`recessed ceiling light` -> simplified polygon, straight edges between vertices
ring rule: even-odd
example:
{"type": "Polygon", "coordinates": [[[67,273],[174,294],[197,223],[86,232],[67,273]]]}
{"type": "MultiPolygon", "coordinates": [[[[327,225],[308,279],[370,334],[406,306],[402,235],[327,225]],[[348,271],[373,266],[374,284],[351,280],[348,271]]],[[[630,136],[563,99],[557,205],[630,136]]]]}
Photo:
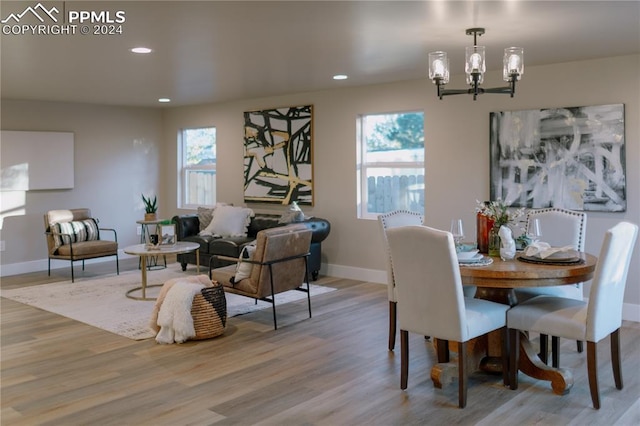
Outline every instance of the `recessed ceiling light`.
{"type": "Polygon", "coordinates": [[[169,98],[160,98],[159,97],[158,102],[163,103],[167,103],[171,102],[171,99],[169,98]]]}
{"type": "Polygon", "coordinates": [[[144,54],[151,53],[152,51],[152,49],[145,47],[136,47],[131,49],[131,52],[136,53],[144,54]]]}
{"type": "Polygon", "coordinates": [[[349,77],[347,75],[341,74],[336,74],[338,75],[334,75],[333,78],[335,80],[345,80],[349,77]]]}

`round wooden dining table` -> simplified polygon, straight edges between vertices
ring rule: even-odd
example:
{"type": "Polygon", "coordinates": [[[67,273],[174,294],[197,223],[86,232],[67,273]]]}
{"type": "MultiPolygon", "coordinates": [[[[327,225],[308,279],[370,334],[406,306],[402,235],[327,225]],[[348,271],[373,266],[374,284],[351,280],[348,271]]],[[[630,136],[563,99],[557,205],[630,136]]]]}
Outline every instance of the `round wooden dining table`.
{"type": "MultiPolygon", "coordinates": [[[[518,288],[569,285],[588,281],[593,278],[597,262],[597,257],[587,253],[579,253],[580,261],[573,263],[532,263],[519,260],[518,256],[514,259],[505,261],[494,257],[491,264],[482,266],[460,265],[460,272],[463,285],[477,286],[476,298],[480,298],[514,306],[518,303],[514,290],[518,288]]],[[[526,333],[521,334],[520,345],[519,370],[530,376],[542,380],[550,381],[554,393],[566,394],[574,382],[570,371],[560,368],[552,368],[541,361],[531,344],[526,333]]],[[[471,360],[482,359],[478,368],[493,371],[503,366],[495,367],[486,359],[499,360],[503,345],[501,332],[490,334],[487,341],[469,345],[469,350],[477,352],[476,356],[467,356],[471,360]]],[[[455,376],[447,372],[448,368],[438,363],[431,372],[432,379],[436,387],[441,387],[442,383],[455,376]]]]}

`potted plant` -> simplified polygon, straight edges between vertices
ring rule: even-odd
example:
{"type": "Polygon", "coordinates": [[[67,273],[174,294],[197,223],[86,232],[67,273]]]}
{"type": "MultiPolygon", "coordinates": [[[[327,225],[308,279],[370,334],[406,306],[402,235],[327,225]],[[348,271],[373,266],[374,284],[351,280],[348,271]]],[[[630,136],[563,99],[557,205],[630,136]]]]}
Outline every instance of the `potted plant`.
{"type": "Polygon", "coordinates": [[[149,197],[148,198],[141,194],[145,209],[145,221],[153,221],[157,220],[157,198],[155,195],[153,198],[149,197]]]}

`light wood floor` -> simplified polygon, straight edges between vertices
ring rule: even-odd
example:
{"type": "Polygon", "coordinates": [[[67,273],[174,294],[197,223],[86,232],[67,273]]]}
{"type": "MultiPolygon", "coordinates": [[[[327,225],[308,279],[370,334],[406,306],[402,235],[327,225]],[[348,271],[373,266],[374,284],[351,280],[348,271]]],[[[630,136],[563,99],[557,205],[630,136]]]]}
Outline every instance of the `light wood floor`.
{"type": "MultiPolygon", "coordinates": [[[[640,425],[640,324],[625,322],[622,333],[624,390],[616,391],[609,363],[609,339],[600,345],[599,358],[602,410],[592,409],[586,374],[586,355],[575,352],[575,342],[562,342],[562,366],[574,372],[575,384],[568,396],[553,395],[549,384],[521,375],[517,392],[504,388],[499,377],[477,372],[470,376],[467,409],[457,409],[457,384],[435,390],[428,372],[436,357],[431,343],[421,336],[411,335],[410,377],[407,391],[400,390],[399,341],[395,353],[387,351],[387,297],[384,285],[323,277],[318,282],[340,290],[313,297],[313,319],[307,319],[306,302],[282,305],[279,310],[279,330],[273,331],[270,309],[229,319],[226,334],[216,339],[173,345],[157,345],[154,340],[133,341],[69,319],[1,298],[1,425],[214,425],[364,425],[483,424],[490,425],[553,424],[640,425]]],[[[45,272],[2,278],[2,289],[68,280],[68,268],[55,271],[50,279],[45,272]]],[[[113,270],[110,263],[87,266],[87,271],[76,274],[76,279],[83,279],[113,270]]],[[[122,270],[137,268],[137,262],[122,261],[122,270]]]]}

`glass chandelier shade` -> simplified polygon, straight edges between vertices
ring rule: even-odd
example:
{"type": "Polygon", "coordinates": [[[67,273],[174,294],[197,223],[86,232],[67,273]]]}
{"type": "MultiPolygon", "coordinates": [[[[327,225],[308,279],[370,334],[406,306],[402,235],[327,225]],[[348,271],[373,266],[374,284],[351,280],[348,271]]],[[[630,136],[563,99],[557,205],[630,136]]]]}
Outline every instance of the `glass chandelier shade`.
{"type": "Polygon", "coordinates": [[[523,48],[517,47],[510,47],[505,49],[504,53],[503,62],[503,79],[508,82],[512,80],[512,76],[516,76],[516,80],[520,80],[524,72],[524,57],[523,48]]]}
{"type": "Polygon", "coordinates": [[[439,84],[435,82],[438,81],[442,84],[447,84],[449,81],[449,60],[446,52],[436,51],[428,54],[429,62],[429,78],[436,84],[439,84]]]}
{"type": "Polygon", "coordinates": [[[467,84],[473,84],[473,76],[474,74],[478,75],[477,81],[480,85],[483,81],[484,73],[486,72],[485,51],[485,46],[470,46],[465,48],[465,71],[467,84]]]}

